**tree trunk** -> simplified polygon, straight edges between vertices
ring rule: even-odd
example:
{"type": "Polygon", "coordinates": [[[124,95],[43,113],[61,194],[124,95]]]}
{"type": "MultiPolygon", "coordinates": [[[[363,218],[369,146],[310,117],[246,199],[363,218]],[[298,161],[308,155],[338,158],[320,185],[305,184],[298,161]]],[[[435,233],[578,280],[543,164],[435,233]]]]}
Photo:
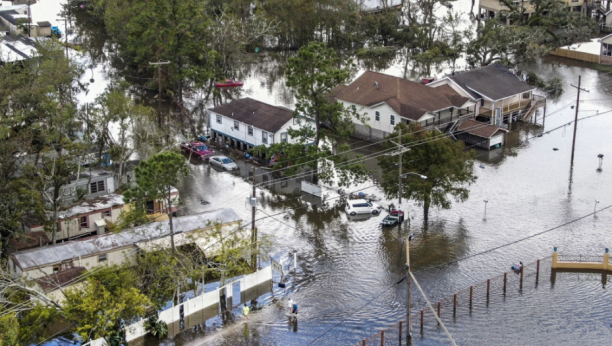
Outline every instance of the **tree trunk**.
{"type": "Polygon", "coordinates": [[[428,198],[427,197],[424,201],[423,212],[424,210],[424,229],[427,229],[428,227],[428,216],[430,205],[430,199],[428,198]]]}
{"type": "Polygon", "coordinates": [[[170,230],[171,246],[173,256],[176,252],[175,247],[174,237],[173,222],[171,202],[172,198],[171,197],[171,188],[169,185],[168,190],[168,195],[166,200],[167,204],[166,209],[168,214],[170,230]]]}

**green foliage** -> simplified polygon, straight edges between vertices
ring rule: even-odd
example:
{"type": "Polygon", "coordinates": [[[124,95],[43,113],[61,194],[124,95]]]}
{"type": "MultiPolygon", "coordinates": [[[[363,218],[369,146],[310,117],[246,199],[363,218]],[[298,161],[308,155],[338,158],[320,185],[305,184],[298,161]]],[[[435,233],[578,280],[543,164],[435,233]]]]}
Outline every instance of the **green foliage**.
{"type": "Polygon", "coordinates": [[[123,193],[125,203],[133,203],[137,211],[145,210],[147,201],[163,200],[165,205],[165,211],[169,216],[172,244],[172,248],[174,251],[174,238],[171,209],[174,199],[171,195],[173,187],[179,183],[181,179],[189,174],[189,170],[182,155],[174,152],[161,152],[144,161],[141,161],[135,169],[136,186],[123,193]]]}
{"type": "Polygon", "coordinates": [[[70,289],[65,292],[66,298],[64,305],[64,314],[68,320],[77,322],[76,332],[85,340],[91,340],[99,338],[103,338],[111,344],[117,344],[123,342],[123,327],[138,318],[143,317],[147,308],[151,303],[148,298],[137,289],[133,287],[134,279],[129,272],[115,266],[102,268],[86,280],[80,289],[70,289]]]}
{"type": "MultiPolygon", "coordinates": [[[[19,323],[16,317],[12,314],[6,314],[0,318],[0,346],[11,346],[18,345],[19,327],[19,323]]],[[[4,311],[0,310],[0,313],[4,313],[4,311]]]]}
{"type": "MultiPolygon", "coordinates": [[[[429,210],[431,206],[447,209],[451,207],[449,195],[454,197],[457,201],[465,201],[469,195],[468,185],[476,181],[476,177],[473,172],[473,151],[464,151],[462,142],[455,142],[448,137],[437,138],[436,133],[432,131],[424,131],[417,125],[410,124],[410,126],[401,123],[396,126],[395,131],[388,136],[398,138],[400,129],[402,133],[402,143],[407,147],[412,147],[410,152],[404,154],[402,168],[404,173],[413,172],[427,176],[424,180],[409,174],[403,181],[402,195],[407,199],[417,200],[423,207],[425,226],[427,226],[429,210]],[[419,145],[409,146],[415,142],[421,143],[419,145]]],[[[398,156],[379,156],[378,161],[383,174],[381,184],[382,189],[388,197],[395,197],[398,193],[398,156]]],[[[384,147],[386,149],[393,147],[393,143],[385,142],[384,147]]]]}
{"type": "Polygon", "coordinates": [[[158,314],[151,316],[144,322],[144,326],[145,330],[155,337],[159,339],[165,338],[168,334],[168,327],[165,321],[159,320],[158,314]]]}
{"type": "Polygon", "coordinates": [[[529,72],[527,76],[527,82],[531,85],[535,86],[541,89],[546,92],[550,95],[560,95],[563,91],[563,84],[561,79],[556,77],[550,79],[546,81],[533,72],[529,72]]]}

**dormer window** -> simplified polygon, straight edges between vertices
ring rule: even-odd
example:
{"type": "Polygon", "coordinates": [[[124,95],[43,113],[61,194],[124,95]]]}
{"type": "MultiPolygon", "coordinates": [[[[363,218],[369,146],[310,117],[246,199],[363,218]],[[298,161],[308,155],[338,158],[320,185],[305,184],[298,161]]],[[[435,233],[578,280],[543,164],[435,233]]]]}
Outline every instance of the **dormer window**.
{"type": "Polygon", "coordinates": [[[395,117],[396,116],[392,115],[390,117],[390,123],[391,125],[395,125],[395,117]]]}

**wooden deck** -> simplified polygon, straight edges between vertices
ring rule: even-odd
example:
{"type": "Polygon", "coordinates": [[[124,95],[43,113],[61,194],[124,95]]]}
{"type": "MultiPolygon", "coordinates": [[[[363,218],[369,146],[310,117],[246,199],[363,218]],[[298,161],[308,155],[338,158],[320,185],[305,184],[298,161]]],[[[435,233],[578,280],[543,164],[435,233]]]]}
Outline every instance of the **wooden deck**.
{"type": "MultiPolygon", "coordinates": [[[[512,113],[519,110],[523,110],[527,108],[531,105],[532,100],[527,100],[507,105],[502,107],[502,116],[512,113]]],[[[491,118],[492,114],[492,110],[484,107],[483,107],[481,108],[480,109],[480,113],[477,115],[482,117],[491,118]]]]}

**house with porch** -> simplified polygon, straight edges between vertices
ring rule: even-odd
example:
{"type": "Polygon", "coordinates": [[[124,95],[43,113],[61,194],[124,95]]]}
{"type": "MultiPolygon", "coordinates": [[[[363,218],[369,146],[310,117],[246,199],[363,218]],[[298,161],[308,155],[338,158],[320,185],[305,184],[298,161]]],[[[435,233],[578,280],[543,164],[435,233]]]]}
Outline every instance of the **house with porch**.
{"type": "Polygon", "coordinates": [[[272,105],[249,98],[243,98],[220,105],[209,110],[208,125],[212,132],[213,140],[219,141],[241,150],[248,150],[260,145],[270,146],[270,144],[286,142],[291,143],[296,142],[288,135],[288,129],[297,129],[303,126],[313,126],[313,122],[304,117],[294,117],[294,111],[284,107],[272,105]]]}
{"type": "MultiPolygon", "coordinates": [[[[142,225],[121,233],[108,233],[80,240],[66,242],[52,246],[42,246],[13,253],[8,258],[7,269],[13,276],[26,278],[36,283],[35,289],[43,292],[51,299],[60,304],[64,298],[62,290],[79,284],[89,271],[99,266],[110,265],[136,264],[140,253],[144,251],[156,251],[170,246],[170,231],[169,220],[142,225]]],[[[222,232],[228,236],[232,232],[236,232],[236,227],[242,219],[231,209],[225,208],[204,212],[199,214],[173,218],[173,224],[176,247],[192,244],[198,248],[207,256],[215,256],[219,250],[215,239],[210,237],[214,221],[222,224],[222,232]]],[[[241,236],[248,237],[251,231],[243,228],[241,236]]]]}
{"type": "MultiPolygon", "coordinates": [[[[508,6],[499,0],[480,0],[478,9],[477,18],[490,19],[497,19],[509,25],[513,24],[507,16],[510,10],[508,6]]],[[[602,5],[603,2],[595,0],[562,0],[568,8],[568,11],[579,12],[586,16],[591,16],[596,13],[599,16],[603,15],[607,12],[606,7],[602,5]]],[[[523,15],[528,18],[535,13],[536,10],[534,5],[530,1],[512,0],[512,5],[517,8],[523,9],[523,15]]]]}
{"type": "Polygon", "coordinates": [[[406,123],[417,123],[424,127],[450,124],[460,118],[472,116],[475,109],[476,103],[469,95],[463,96],[450,87],[434,88],[401,78],[370,71],[366,71],[349,85],[342,85],[335,88],[331,95],[331,99],[341,103],[346,107],[356,106],[357,111],[367,117],[367,121],[363,123],[358,119],[354,119],[355,131],[354,136],[366,139],[382,139],[394,130],[395,125],[401,122],[406,123]]]}
{"type": "Polygon", "coordinates": [[[532,94],[536,88],[523,81],[511,71],[498,62],[489,66],[450,75],[428,84],[431,88],[449,87],[464,97],[468,97],[476,101],[475,119],[497,126],[505,126],[504,122],[509,123],[532,115],[538,107],[546,106],[546,98],[532,94]]]}

